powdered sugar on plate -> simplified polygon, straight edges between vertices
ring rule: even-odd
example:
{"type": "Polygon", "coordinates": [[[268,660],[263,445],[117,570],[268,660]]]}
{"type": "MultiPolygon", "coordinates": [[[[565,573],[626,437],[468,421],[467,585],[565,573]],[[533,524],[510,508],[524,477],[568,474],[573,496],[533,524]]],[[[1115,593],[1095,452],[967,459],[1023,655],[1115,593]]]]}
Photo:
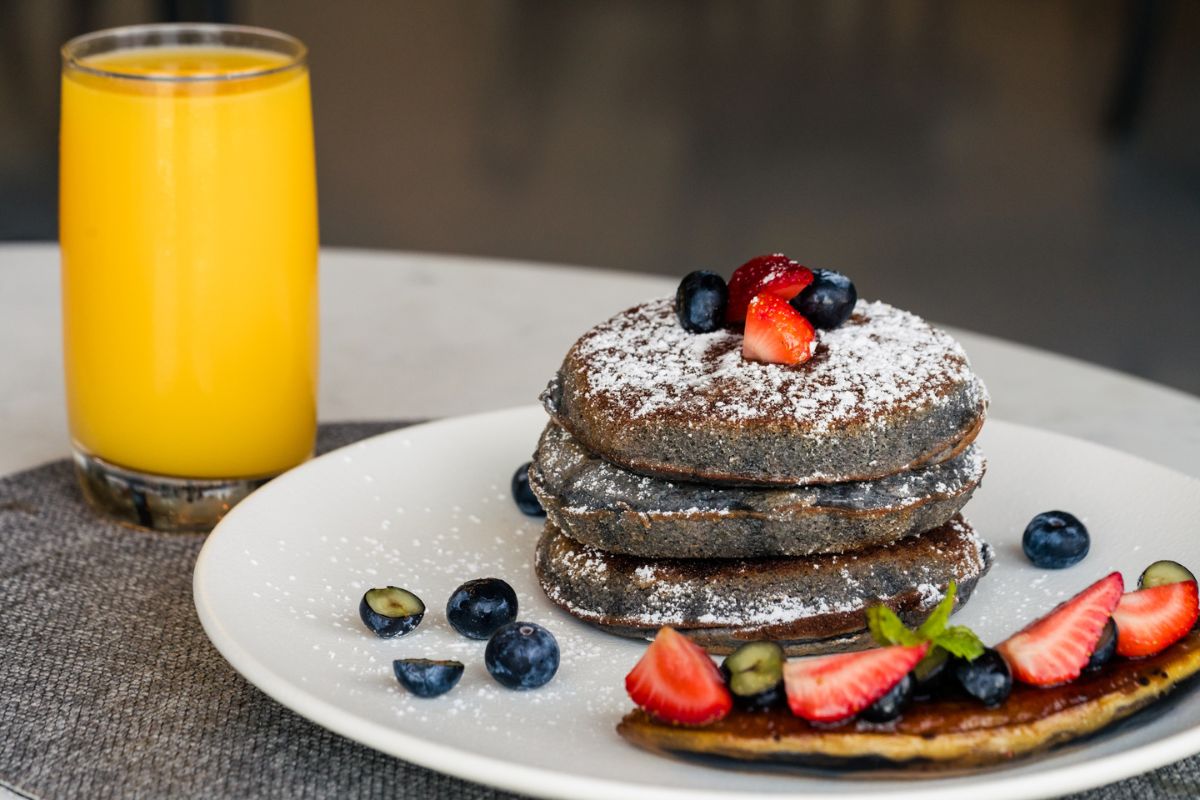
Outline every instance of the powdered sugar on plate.
{"type": "MultiPolygon", "coordinates": [[[[568,786],[589,785],[593,797],[654,793],[727,798],[801,793],[863,797],[918,790],[928,800],[956,800],[965,791],[1006,799],[1033,785],[1067,792],[1085,789],[1096,770],[1124,759],[1128,770],[1142,769],[1146,758],[1172,760],[1184,736],[1195,736],[1200,700],[1195,692],[1181,692],[1138,724],[1013,768],[939,780],[899,783],[851,774],[798,776],[771,771],[715,770],[664,760],[629,746],[614,729],[632,706],[622,681],[645,650],[642,642],[606,634],[557,610],[542,594],[529,563],[540,526],[515,509],[507,487],[513,468],[527,460],[546,421],[542,408],[529,407],[412,428],[312,461],[270,482],[237,507],[207,540],[196,567],[197,611],[215,645],[256,685],[299,714],[393,756],[523,793],[568,793],[568,786]],[[444,621],[443,603],[458,582],[483,575],[503,577],[514,585],[522,604],[521,617],[544,623],[559,640],[564,661],[552,683],[532,692],[512,692],[494,683],[481,662],[485,643],[459,638],[444,621]],[[388,583],[414,589],[430,606],[415,634],[396,640],[377,640],[357,620],[356,605],[366,587],[388,583]],[[468,670],[454,692],[428,701],[402,694],[389,663],[399,657],[459,658],[468,670]]],[[[970,626],[989,644],[999,642],[1108,571],[1138,569],[1130,554],[1200,563],[1194,523],[1200,492],[1194,480],[1142,460],[1077,440],[993,420],[982,433],[991,466],[984,486],[968,506],[979,533],[995,545],[995,564],[955,621],[970,626]],[[1033,512],[1064,506],[1080,513],[1095,534],[1089,560],[1071,570],[1039,571],[1020,553],[1021,534],[1033,512]]],[[[843,560],[821,572],[849,583],[859,576],[843,560]]],[[[942,581],[932,575],[912,582],[937,586],[942,581]]]]}

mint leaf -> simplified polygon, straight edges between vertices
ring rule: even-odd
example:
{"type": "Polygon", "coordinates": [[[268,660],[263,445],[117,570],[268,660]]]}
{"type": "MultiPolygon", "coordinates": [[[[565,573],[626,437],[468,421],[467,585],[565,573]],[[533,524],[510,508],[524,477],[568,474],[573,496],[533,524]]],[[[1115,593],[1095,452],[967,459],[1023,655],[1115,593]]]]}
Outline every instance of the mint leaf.
{"type": "Polygon", "coordinates": [[[868,608],[866,612],[869,630],[873,638],[879,646],[902,645],[909,646],[921,643],[924,639],[906,627],[903,622],[893,610],[881,603],[868,608]]]}
{"type": "Polygon", "coordinates": [[[945,629],[950,616],[954,608],[956,592],[956,582],[950,579],[945,596],[924,622],[917,630],[917,634],[924,640],[935,640],[945,629]]]}
{"type": "Polygon", "coordinates": [[[956,625],[946,629],[932,640],[936,646],[941,648],[955,656],[971,661],[980,656],[984,651],[984,645],[978,636],[966,626],[956,625]]]}
{"type": "Polygon", "coordinates": [[[897,637],[901,635],[899,629],[905,627],[903,623],[893,611],[886,606],[880,604],[869,607],[866,612],[869,632],[877,644],[881,646],[890,646],[898,643],[897,637]]]}
{"type": "Polygon", "coordinates": [[[944,665],[949,658],[948,651],[936,645],[932,645],[922,659],[914,668],[913,672],[918,682],[923,682],[929,679],[931,675],[944,665]]]}
{"type": "Polygon", "coordinates": [[[910,630],[893,610],[881,604],[869,607],[866,612],[869,631],[878,645],[883,646],[899,645],[912,646],[927,642],[931,644],[926,660],[945,660],[946,653],[970,661],[980,656],[985,648],[978,636],[964,625],[946,626],[954,608],[957,588],[955,581],[950,580],[945,596],[916,631],[910,630]]]}

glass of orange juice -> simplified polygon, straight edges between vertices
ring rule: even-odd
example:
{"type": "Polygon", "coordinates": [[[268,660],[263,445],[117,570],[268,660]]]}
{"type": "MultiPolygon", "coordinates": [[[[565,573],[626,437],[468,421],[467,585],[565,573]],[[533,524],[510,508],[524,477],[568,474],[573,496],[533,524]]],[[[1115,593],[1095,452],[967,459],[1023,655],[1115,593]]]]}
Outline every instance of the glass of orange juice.
{"type": "Polygon", "coordinates": [[[185,24],[135,26],[87,34],[64,45],[60,155],[60,227],[65,367],[69,421],[77,474],[92,505],[134,525],[161,530],[208,530],[231,506],[263,482],[309,457],[315,445],[317,371],[317,202],[306,47],[291,36],[252,27],[185,24]]]}

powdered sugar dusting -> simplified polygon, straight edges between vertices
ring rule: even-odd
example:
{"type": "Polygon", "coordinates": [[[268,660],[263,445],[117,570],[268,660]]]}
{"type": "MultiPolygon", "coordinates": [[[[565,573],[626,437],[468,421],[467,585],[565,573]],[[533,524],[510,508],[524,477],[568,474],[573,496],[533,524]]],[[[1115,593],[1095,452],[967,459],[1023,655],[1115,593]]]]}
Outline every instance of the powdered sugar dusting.
{"type": "MultiPolygon", "coordinates": [[[[782,625],[830,614],[861,611],[898,591],[884,588],[897,582],[908,590],[915,589],[918,598],[917,611],[927,613],[943,598],[945,582],[952,576],[961,582],[979,577],[989,566],[984,544],[960,517],[947,524],[948,533],[934,540],[924,558],[904,558],[902,567],[886,554],[881,558],[855,553],[825,555],[793,562],[804,565],[791,583],[757,591],[724,573],[717,579],[704,568],[680,570],[671,560],[636,559],[611,555],[563,537],[542,541],[560,581],[542,579],[543,588],[553,601],[581,619],[607,624],[631,624],[651,628],[667,625],[696,628],[728,626],[746,628],[782,625]],[[840,587],[835,598],[819,589],[817,575],[825,569],[836,574],[840,587]],[[595,604],[588,598],[637,597],[622,614],[603,603],[595,604]],[[812,580],[804,580],[806,569],[812,580]]],[[[760,567],[759,562],[747,561],[714,569],[752,571],[760,567]]],[[[916,547],[917,538],[884,549],[916,547]]]]}
{"type": "Polygon", "coordinates": [[[820,332],[814,357],[802,365],[765,364],[744,359],[741,354],[742,334],[727,329],[703,335],[686,332],[677,322],[672,298],[661,298],[626,311],[590,330],[576,344],[573,354],[587,382],[586,393],[595,400],[618,405],[635,419],[665,413],[705,420],[732,421],[793,418],[820,432],[857,419],[880,420],[899,410],[923,408],[946,398],[957,385],[969,385],[981,399],[984,391],[958,342],[914,315],[880,302],[859,301],[852,319],[836,330],[820,332]]]}
{"type": "Polygon", "coordinates": [[[706,486],[649,477],[618,467],[589,452],[562,428],[552,423],[544,433],[535,457],[538,480],[544,482],[545,490],[561,498],[566,513],[583,515],[602,509],[637,512],[652,518],[688,517],[703,514],[729,515],[733,509],[780,512],[802,508],[823,508],[894,512],[938,498],[953,497],[973,489],[982,478],[986,463],[978,447],[972,445],[955,458],[875,480],[818,485],[768,491],[735,487],[706,486]]]}
{"type": "MultiPolygon", "coordinates": [[[[612,657],[611,644],[561,614],[543,598],[532,575],[531,544],[540,526],[514,509],[510,494],[487,487],[462,496],[463,504],[424,507],[423,519],[407,519],[400,535],[376,523],[406,516],[404,506],[393,505],[381,511],[359,511],[368,524],[272,542],[265,554],[244,547],[242,557],[255,579],[247,584],[256,606],[289,621],[290,631],[300,631],[287,645],[310,664],[297,680],[350,703],[363,702],[380,709],[385,720],[421,736],[426,726],[452,723],[456,718],[476,731],[493,735],[515,728],[534,708],[539,725],[553,727],[560,736],[582,741],[594,737],[597,727],[610,728],[628,706],[618,673],[636,661],[636,650],[612,663],[613,673],[597,680],[597,661],[612,657]],[[448,624],[444,603],[456,586],[469,578],[499,576],[510,582],[519,595],[520,619],[544,625],[556,638],[560,648],[560,668],[554,680],[534,692],[514,692],[498,685],[483,666],[486,641],[464,638],[448,624]],[[358,605],[366,589],[390,584],[409,588],[427,603],[426,615],[414,632],[395,639],[379,639],[368,631],[358,616],[358,605]],[[393,675],[392,660],[398,658],[459,659],[466,667],[461,681],[449,694],[433,699],[418,698],[404,690],[393,675]],[[577,707],[581,697],[585,714],[578,719],[556,711],[569,701],[577,707]],[[292,573],[275,566],[289,552],[292,573]]],[[[602,573],[607,566],[598,559],[590,568],[602,573]]]]}

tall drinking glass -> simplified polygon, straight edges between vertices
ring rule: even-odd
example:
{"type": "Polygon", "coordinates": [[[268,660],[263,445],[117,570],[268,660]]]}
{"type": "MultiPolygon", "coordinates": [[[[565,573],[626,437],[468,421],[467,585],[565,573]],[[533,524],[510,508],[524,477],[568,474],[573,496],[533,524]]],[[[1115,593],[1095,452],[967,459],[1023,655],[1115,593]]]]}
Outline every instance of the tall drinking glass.
{"type": "Polygon", "coordinates": [[[136,26],[97,32],[69,41],[63,48],[60,184],[63,314],[67,401],[76,468],[85,496],[93,505],[127,522],[163,530],[208,530],[240,498],[271,477],[305,460],[314,448],[317,370],[317,206],[308,72],[304,44],[284,34],[247,27],[185,24],[136,26]]]}

